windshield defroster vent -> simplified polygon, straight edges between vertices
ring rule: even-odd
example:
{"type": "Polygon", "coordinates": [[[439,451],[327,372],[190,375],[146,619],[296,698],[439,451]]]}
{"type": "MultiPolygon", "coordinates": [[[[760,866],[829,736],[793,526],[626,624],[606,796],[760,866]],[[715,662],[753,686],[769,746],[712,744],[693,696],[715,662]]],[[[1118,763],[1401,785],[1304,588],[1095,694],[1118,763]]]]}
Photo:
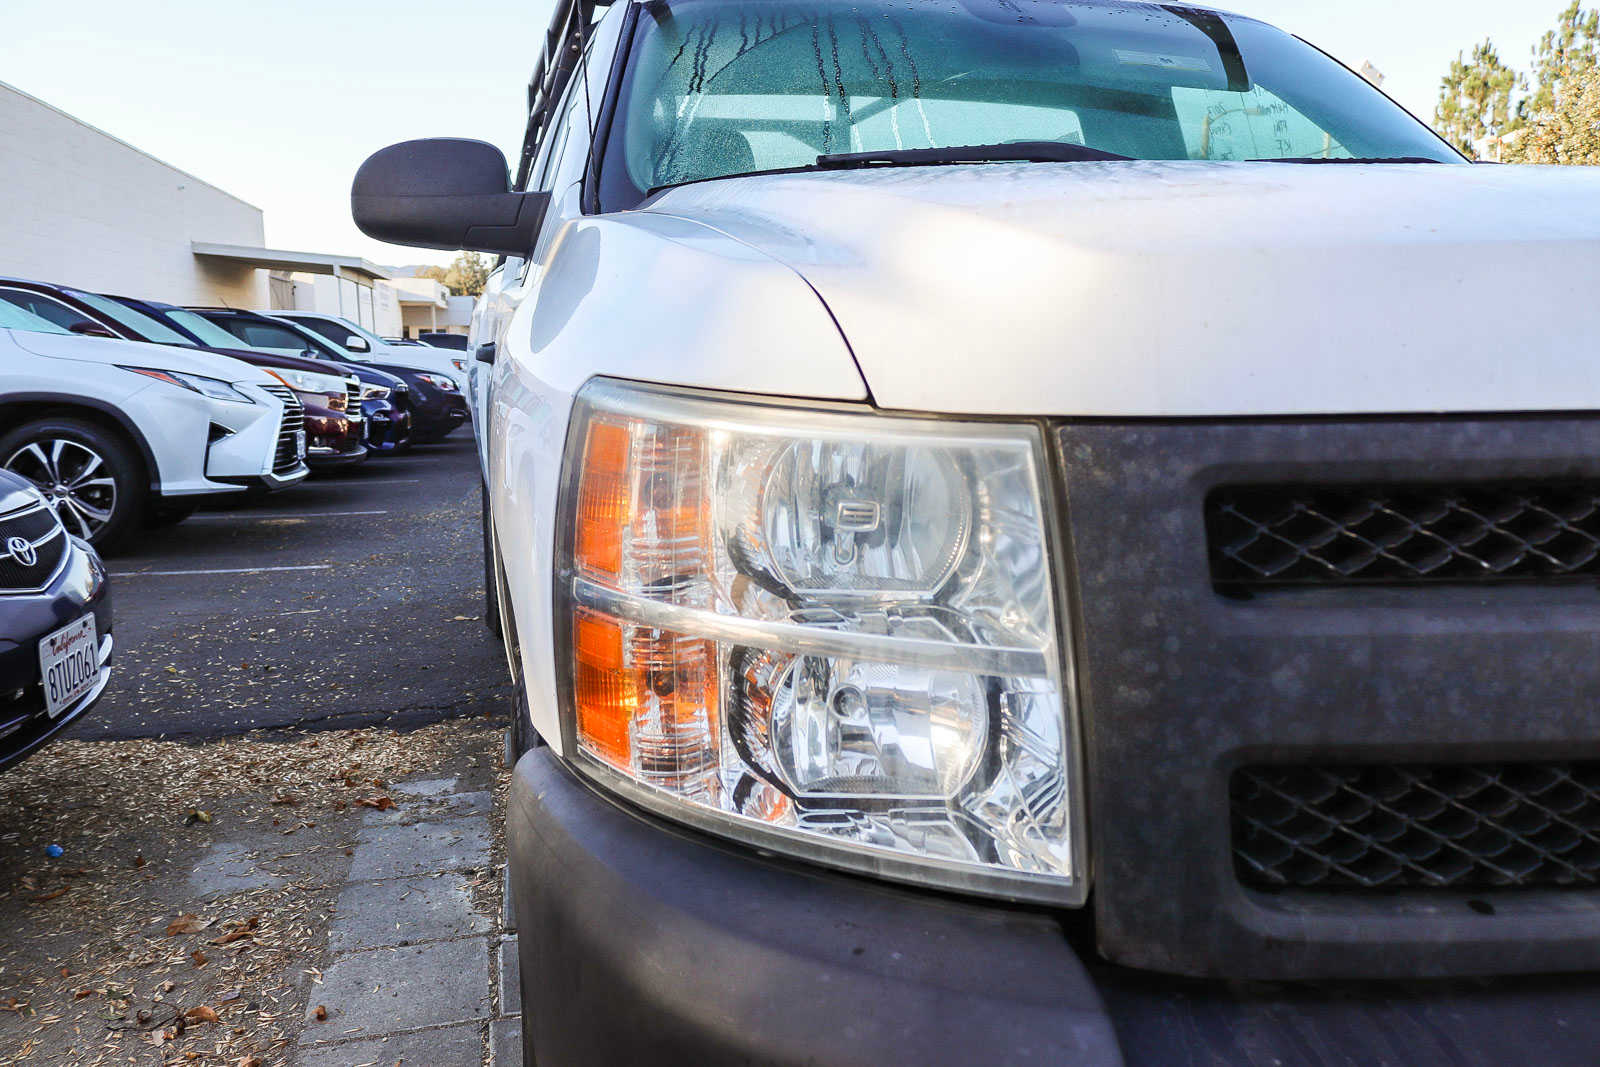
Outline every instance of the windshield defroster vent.
{"type": "Polygon", "coordinates": [[[1271,587],[1600,580],[1600,481],[1572,480],[1514,484],[1310,485],[1223,487],[1210,492],[1205,504],[1212,582],[1220,592],[1237,594],[1271,587]]]}

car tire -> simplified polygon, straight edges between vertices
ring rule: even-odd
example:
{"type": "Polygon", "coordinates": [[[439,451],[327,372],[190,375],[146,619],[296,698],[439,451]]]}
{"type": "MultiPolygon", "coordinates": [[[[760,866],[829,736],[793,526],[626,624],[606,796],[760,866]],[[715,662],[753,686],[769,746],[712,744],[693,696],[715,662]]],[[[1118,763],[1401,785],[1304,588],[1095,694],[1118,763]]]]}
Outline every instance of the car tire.
{"type": "Polygon", "coordinates": [[[148,508],[144,524],[146,528],[164,528],[174,526],[184,521],[194,514],[197,509],[196,504],[179,504],[159,502],[153,504],[148,508]]]}
{"type": "Polygon", "coordinates": [[[490,514],[488,488],[480,481],[484,579],[483,589],[485,598],[484,621],[491,633],[498,638],[502,637],[498,590],[495,576],[497,566],[490,514]]]}
{"type": "Polygon", "coordinates": [[[51,501],[69,533],[88,541],[102,552],[112,550],[143,525],[149,493],[149,475],[135,449],[123,437],[92,422],[69,417],[36,419],[0,436],[0,466],[33,482],[51,501]]]}

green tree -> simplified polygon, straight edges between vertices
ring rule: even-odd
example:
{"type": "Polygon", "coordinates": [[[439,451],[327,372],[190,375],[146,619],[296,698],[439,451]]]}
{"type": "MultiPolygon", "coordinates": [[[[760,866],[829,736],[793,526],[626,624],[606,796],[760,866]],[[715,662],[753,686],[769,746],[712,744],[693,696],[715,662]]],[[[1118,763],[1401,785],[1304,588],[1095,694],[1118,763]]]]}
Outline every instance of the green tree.
{"type": "Polygon", "coordinates": [[[1503,138],[1521,125],[1520,118],[1512,106],[1513,94],[1522,84],[1522,78],[1502,61],[1492,42],[1487,40],[1474,48],[1470,62],[1460,52],[1441,84],[1441,93],[1435,116],[1435,129],[1466,155],[1475,157],[1482,151],[1496,159],[1503,138]]]}
{"type": "Polygon", "coordinates": [[[1508,162],[1600,165],[1600,9],[1585,11],[1577,0],[1561,13],[1556,29],[1546,33],[1534,50],[1533,89],[1519,104],[1524,129],[1508,147],[1504,157],[1508,162]]]}
{"type": "Polygon", "coordinates": [[[416,276],[435,280],[446,286],[453,295],[470,295],[475,297],[481,295],[491,270],[490,264],[477,252],[460,252],[448,267],[427,266],[417,269],[416,276]]]}
{"type": "Polygon", "coordinates": [[[443,282],[454,295],[480,296],[488,280],[491,269],[489,262],[477,252],[465,251],[460,253],[446,270],[443,282]]]}
{"type": "Polygon", "coordinates": [[[1490,40],[1473,49],[1470,59],[1459,53],[1442,83],[1434,124],[1439,133],[1467,154],[1505,162],[1600,165],[1600,9],[1585,10],[1580,0],[1573,0],[1559,16],[1556,28],[1547,33],[1533,50],[1532,73],[1524,76],[1506,66],[1490,40]]]}

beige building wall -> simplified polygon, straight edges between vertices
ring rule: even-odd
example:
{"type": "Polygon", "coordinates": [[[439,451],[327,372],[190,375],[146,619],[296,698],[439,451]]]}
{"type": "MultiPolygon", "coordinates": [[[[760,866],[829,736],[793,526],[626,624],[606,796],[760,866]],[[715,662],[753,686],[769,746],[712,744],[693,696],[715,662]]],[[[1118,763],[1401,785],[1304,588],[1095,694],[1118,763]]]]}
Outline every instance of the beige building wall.
{"type": "Polygon", "coordinates": [[[94,290],[179,303],[265,307],[268,302],[268,275],[264,270],[204,261],[191,253],[191,241],[261,246],[264,242],[263,215],[258,208],[165,163],[10,86],[0,82],[0,194],[4,199],[4,223],[0,227],[0,275],[34,278],[94,290]]]}

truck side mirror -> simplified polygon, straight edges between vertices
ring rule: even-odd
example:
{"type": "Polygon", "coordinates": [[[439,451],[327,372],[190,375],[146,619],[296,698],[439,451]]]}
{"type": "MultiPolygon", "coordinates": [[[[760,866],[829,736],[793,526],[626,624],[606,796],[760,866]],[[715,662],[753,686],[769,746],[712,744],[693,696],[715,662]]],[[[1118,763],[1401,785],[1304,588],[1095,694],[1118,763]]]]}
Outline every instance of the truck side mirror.
{"type": "Polygon", "coordinates": [[[371,350],[369,342],[364,338],[354,335],[350,335],[343,343],[343,347],[350,351],[355,352],[367,353],[371,350]]]}
{"type": "Polygon", "coordinates": [[[522,256],[531,250],[550,201],[549,192],[512,192],[506,159],[499,149],[483,141],[438,138],[403,142],[375,152],[358,170],[351,191],[352,215],[358,227],[365,235],[387,243],[447,250],[464,250],[522,256]]]}

